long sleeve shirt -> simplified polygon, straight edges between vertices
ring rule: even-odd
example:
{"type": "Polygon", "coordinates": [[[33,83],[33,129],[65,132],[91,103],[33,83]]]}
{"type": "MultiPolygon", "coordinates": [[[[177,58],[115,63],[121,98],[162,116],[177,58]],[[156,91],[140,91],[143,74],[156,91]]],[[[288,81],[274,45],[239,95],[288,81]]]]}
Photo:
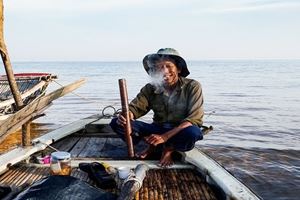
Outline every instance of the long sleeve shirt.
{"type": "Polygon", "coordinates": [[[182,77],[179,77],[179,79],[174,90],[170,95],[166,92],[160,88],[158,88],[150,83],[146,84],[140,91],[136,97],[131,102],[129,106],[130,111],[133,113],[135,119],[139,118],[147,113],[152,109],[154,113],[153,119],[154,123],[161,124],[167,123],[176,126],[185,121],[192,123],[194,125],[201,126],[203,122],[202,119],[204,115],[203,104],[203,97],[201,85],[198,81],[182,77]]]}

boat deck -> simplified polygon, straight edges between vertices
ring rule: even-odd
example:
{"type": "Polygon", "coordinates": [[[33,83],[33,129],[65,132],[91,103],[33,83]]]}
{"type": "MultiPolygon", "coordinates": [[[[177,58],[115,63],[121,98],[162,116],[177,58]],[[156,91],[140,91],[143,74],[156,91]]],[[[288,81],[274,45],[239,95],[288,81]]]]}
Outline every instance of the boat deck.
{"type": "MultiPolygon", "coordinates": [[[[211,200],[218,199],[211,187],[207,184],[198,171],[190,165],[184,164],[180,167],[174,167],[170,169],[164,169],[157,166],[149,170],[145,179],[144,179],[142,188],[136,193],[135,198],[140,200],[157,199],[168,199],[172,200],[183,199],[196,199],[211,200]]],[[[128,159],[127,154],[127,148],[125,143],[114,133],[113,133],[108,125],[99,124],[95,123],[88,125],[85,129],[64,138],[52,144],[51,146],[61,151],[66,151],[71,153],[73,162],[98,161],[111,161],[120,160],[126,162],[138,163],[143,161],[128,159]]],[[[0,178],[0,185],[6,185],[18,187],[33,183],[33,182],[49,175],[49,167],[41,167],[41,165],[28,165],[23,163],[19,165],[13,166],[5,173],[0,178]]],[[[89,183],[95,186],[94,182],[90,180],[87,174],[76,167],[74,167],[71,175],[89,183]]],[[[139,151],[145,148],[145,144],[136,145],[134,150],[139,151]]],[[[46,155],[51,153],[54,149],[48,148],[41,152],[46,155]]],[[[151,158],[154,164],[159,162],[151,158]]],[[[42,153],[38,153],[34,155],[37,156],[42,153]]]]}
{"type": "MultiPolygon", "coordinates": [[[[217,199],[214,193],[210,187],[200,178],[195,170],[187,169],[152,169],[147,172],[147,175],[143,182],[143,187],[135,194],[135,199],[143,200],[150,199],[152,200],[157,199],[176,200],[185,199],[190,200],[194,199],[201,200],[212,200],[217,199]]],[[[26,185],[30,184],[45,177],[49,176],[49,167],[23,166],[16,166],[11,168],[7,173],[3,174],[0,178],[0,185],[7,185],[15,187],[22,187],[26,185]]],[[[74,168],[71,175],[80,179],[87,182],[92,185],[95,185],[93,181],[89,179],[87,173],[83,172],[77,168],[74,168]]]]}

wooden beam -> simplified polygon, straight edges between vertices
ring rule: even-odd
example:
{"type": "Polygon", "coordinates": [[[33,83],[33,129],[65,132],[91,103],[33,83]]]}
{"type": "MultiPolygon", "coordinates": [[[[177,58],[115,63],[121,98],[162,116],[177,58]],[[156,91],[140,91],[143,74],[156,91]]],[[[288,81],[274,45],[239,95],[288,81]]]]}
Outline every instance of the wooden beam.
{"type": "MultiPolygon", "coordinates": [[[[51,103],[45,107],[38,112],[35,112],[29,115],[23,119],[19,121],[7,131],[7,135],[8,134],[12,133],[18,130],[21,126],[27,122],[32,121],[38,118],[43,116],[43,114],[42,114],[44,111],[45,110],[51,105],[51,103]]],[[[6,136],[2,137],[1,135],[0,138],[0,142],[2,142],[4,140],[6,136]]]]}
{"type": "Polygon", "coordinates": [[[29,117],[28,121],[31,117],[29,116],[34,113],[38,113],[44,108],[48,105],[54,100],[65,95],[66,94],[71,92],[81,86],[85,81],[86,80],[82,79],[75,82],[56,90],[46,95],[35,100],[11,116],[3,122],[1,120],[0,125],[0,141],[1,141],[14,129],[15,131],[16,126],[20,126],[20,125],[21,120],[23,125],[25,123],[28,122],[23,120],[29,117]]]}
{"type": "MultiPolygon", "coordinates": [[[[78,167],[79,163],[85,162],[83,163],[102,162],[106,163],[110,166],[118,168],[119,167],[126,166],[131,168],[135,168],[138,164],[145,164],[151,169],[161,169],[163,168],[159,166],[159,161],[157,160],[109,160],[98,158],[72,158],[72,164],[71,162],[72,167],[78,167]]],[[[193,169],[196,167],[188,163],[176,162],[171,166],[166,169],[193,169]]]]}

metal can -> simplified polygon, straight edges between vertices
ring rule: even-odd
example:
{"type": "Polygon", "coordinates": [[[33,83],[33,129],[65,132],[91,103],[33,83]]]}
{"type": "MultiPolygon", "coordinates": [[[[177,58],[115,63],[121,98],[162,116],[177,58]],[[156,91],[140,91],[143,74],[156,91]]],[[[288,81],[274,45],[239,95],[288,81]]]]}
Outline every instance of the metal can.
{"type": "Polygon", "coordinates": [[[55,152],[51,153],[50,173],[52,175],[70,175],[71,173],[72,168],[71,167],[71,154],[67,152],[57,151],[59,152],[55,152]]]}

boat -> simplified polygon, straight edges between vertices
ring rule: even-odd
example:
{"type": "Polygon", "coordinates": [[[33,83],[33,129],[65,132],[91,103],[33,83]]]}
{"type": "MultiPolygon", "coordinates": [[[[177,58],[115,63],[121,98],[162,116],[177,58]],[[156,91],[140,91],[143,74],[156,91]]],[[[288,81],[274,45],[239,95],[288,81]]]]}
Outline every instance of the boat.
{"type": "MultiPolygon", "coordinates": [[[[58,77],[49,73],[17,73],[19,74],[14,74],[16,81],[18,87],[24,104],[28,104],[37,98],[45,94],[46,89],[51,81],[58,77]]],[[[2,75],[0,78],[0,121],[6,119],[10,116],[17,111],[14,100],[13,95],[10,89],[9,83],[6,75],[2,75]]]]}
{"type": "MultiPolygon", "coordinates": [[[[50,164],[39,163],[41,157],[51,155],[54,151],[69,152],[72,156],[71,160],[72,172],[70,176],[86,183],[97,189],[98,185],[86,172],[80,169],[80,163],[100,163],[113,169],[117,169],[121,167],[128,167],[134,171],[142,165],[147,167],[144,179],[139,181],[143,183],[129,195],[127,191],[132,191],[124,186],[106,190],[102,188],[101,190],[119,196],[119,199],[183,199],[230,199],[253,200],[262,199],[250,189],[238,180],[230,173],[218,163],[203,152],[197,146],[189,152],[176,152],[175,164],[167,168],[161,168],[158,164],[158,157],[151,157],[146,160],[133,159],[128,156],[127,146],[111,129],[109,125],[111,118],[106,114],[94,115],[84,119],[71,123],[37,138],[33,139],[31,147],[18,147],[4,154],[0,155],[0,185],[9,188],[15,188],[10,191],[28,191],[29,186],[50,177],[50,164]],[[121,196],[125,193],[130,196],[121,196]]],[[[136,151],[142,150],[145,144],[141,143],[133,147],[136,151]]],[[[111,173],[116,178],[116,173],[111,173]]]]}
{"type": "MultiPolygon", "coordinates": [[[[131,157],[125,143],[109,128],[110,116],[102,112],[102,115],[95,115],[69,124],[41,136],[30,141],[30,145],[20,146],[0,155],[0,199],[25,199],[27,192],[31,192],[31,199],[69,199],[80,190],[86,194],[75,199],[96,199],[94,195],[108,193],[119,199],[155,199],[201,199],[212,200],[216,199],[239,200],[255,200],[260,199],[254,192],[234,177],[224,168],[214,160],[204,153],[197,147],[187,152],[176,152],[176,162],[170,167],[162,169],[156,156],[146,160],[139,160],[131,157]],[[53,168],[49,162],[49,155],[53,155],[56,151],[72,154],[71,169],[71,175],[61,176],[51,175],[53,168]],[[105,166],[105,172],[115,180],[115,187],[106,189],[91,175],[92,170],[83,170],[82,166],[91,166],[92,164],[105,166]],[[61,193],[57,192],[56,187],[63,180],[76,181],[75,190],[71,190],[67,187],[62,188],[61,193]],[[132,174],[125,179],[120,179],[120,167],[130,168],[132,174]],[[38,190],[34,187],[51,179],[57,180],[45,186],[49,190],[38,190]],[[84,191],[78,185],[87,186],[88,190],[84,191]],[[42,198],[36,197],[43,194],[42,198]],[[89,191],[95,192],[91,195],[89,191]]],[[[8,108],[3,110],[3,114],[12,114],[0,125],[0,139],[16,128],[32,120],[41,110],[55,99],[80,86],[85,81],[81,80],[35,100],[30,100],[33,93],[43,94],[43,85],[34,91],[26,93],[22,98],[31,101],[25,107],[15,112],[12,103],[7,104],[8,108]]],[[[0,1],[1,18],[0,23],[0,49],[2,58],[7,71],[12,72],[8,54],[3,39],[3,2],[0,1]]],[[[145,147],[143,143],[133,148],[137,151],[145,147]]],[[[7,89],[2,93],[7,92],[7,97],[4,101],[9,101],[9,93],[7,89]]],[[[12,90],[17,89],[11,86],[12,90]]],[[[22,92],[22,87],[18,87],[22,92]]],[[[59,170],[62,166],[58,165],[59,170]]]]}
{"type": "MultiPolygon", "coordinates": [[[[22,109],[18,110],[13,113],[7,114],[5,115],[4,120],[0,120],[0,142],[4,141],[7,136],[12,133],[18,130],[23,125],[32,121],[39,117],[43,116],[43,112],[51,105],[53,101],[71,92],[79,87],[85,83],[85,79],[80,79],[76,81],[67,85],[61,87],[49,93],[45,94],[45,90],[41,91],[36,88],[35,87],[36,93],[39,93],[39,95],[32,99],[28,99],[28,101],[22,109]]],[[[27,137],[26,141],[22,140],[22,145],[29,145],[30,141],[30,131],[27,131],[27,135],[22,133],[22,137],[27,137]]],[[[45,82],[42,79],[41,82],[45,82]]],[[[49,77],[48,75],[44,78],[49,77]]],[[[29,95],[27,98],[31,96],[29,95]]]]}

